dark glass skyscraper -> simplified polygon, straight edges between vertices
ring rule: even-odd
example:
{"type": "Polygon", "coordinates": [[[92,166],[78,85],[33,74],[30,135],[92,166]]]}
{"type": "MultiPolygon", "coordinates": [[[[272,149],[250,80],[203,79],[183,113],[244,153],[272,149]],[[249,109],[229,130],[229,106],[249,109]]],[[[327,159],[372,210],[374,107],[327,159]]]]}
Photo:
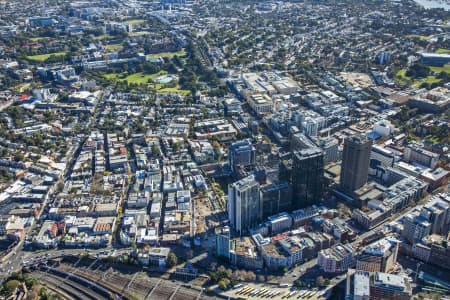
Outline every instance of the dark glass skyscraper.
{"type": "Polygon", "coordinates": [[[239,165],[245,167],[250,166],[254,166],[256,162],[256,150],[250,141],[251,140],[245,140],[237,141],[229,146],[228,155],[229,163],[231,168],[234,173],[239,165]]]}
{"type": "Polygon", "coordinates": [[[356,135],[345,139],[342,160],[340,180],[340,185],[342,190],[348,192],[352,192],[360,188],[366,184],[368,179],[368,174],[371,150],[373,141],[362,135],[356,135]]]}
{"type": "Polygon", "coordinates": [[[293,191],[292,204],[292,209],[299,209],[317,203],[322,197],[324,189],[324,159],[322,150],[317,147],[312,147],[293,152],[293,162],[291,176],[291,182],[293,191]]]}

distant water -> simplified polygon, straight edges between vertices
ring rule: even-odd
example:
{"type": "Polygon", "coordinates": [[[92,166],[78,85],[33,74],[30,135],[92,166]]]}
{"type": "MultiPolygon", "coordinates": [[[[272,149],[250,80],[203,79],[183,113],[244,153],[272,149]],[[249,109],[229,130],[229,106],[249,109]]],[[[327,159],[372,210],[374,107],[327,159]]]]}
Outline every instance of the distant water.
{"type": "Polygon", "coordinates": [[[417,3],[422,6],[426,8],[443,8],[447,10],[450,10],[450,2],[447,0],[413,0],[417,3]]]}

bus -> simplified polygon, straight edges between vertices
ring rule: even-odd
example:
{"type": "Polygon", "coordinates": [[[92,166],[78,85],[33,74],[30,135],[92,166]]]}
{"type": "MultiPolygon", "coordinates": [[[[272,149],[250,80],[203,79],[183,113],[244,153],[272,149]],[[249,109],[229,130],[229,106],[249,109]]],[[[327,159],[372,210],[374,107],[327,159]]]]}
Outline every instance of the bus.
{"type": "Polygon", "coordinates": [[[271,291],[267,289],[263,289],[262,291],[258,296],[263,298],[264,297],[271,291]]]}
{"type": "Polygon", "coordinates": [[[311,292],[310,291],[306,291],[306,293],[301,297],[308,299],[311,292]]]}
{"type": "Polygon", "coordinates": [[[297,299],[301,299],[307,292],[308,291],[302,290],[297,297],[297,299]]]}
{"type": "Polygon", "coordinates": [[[309,294],[308,298],[312,298],[317,292],[318,291],[313,291],[309,294]]]}
{"type": "Polygon", "coordinates": [[[245,287],[242,291],[237,294],[241,294],[244,295],[253,288],[249,287],[245,287]]]}
{"type": "Polygon", "coordinates": [[[249,287],[251,288],[249,288],[245,291],[243,291],[245,292],[241,294],[243,295],[247,295],[254,291],[256,289],[249,287]]]}

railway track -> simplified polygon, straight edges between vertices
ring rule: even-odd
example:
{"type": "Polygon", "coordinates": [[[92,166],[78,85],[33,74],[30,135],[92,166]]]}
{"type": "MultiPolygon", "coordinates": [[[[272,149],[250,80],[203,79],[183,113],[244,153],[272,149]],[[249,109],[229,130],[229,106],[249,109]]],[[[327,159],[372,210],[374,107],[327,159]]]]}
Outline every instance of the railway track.
{"type": "Polygon", "coordinates": [[[64,283],[62,284],[55,284],[55,282],[45,277],[41,277],[39,281],[44,285],[50,289],[57,292],[61,291],[61,293],[63,293],[67,295],[68,296],[63,298],[71,300],[74,299],[80,299],[80,293],[74,289],[64,283]]]}
{"type": "MultiPolygon", "coordinates": [[[[204,300],[212,298],[205,295],[200,295],[200,290],[190,289],[182,286],[178,283],[174,283],[168,280],[162,280],[150,277],[145,277],[139,274],[132,277],[133,278],[110,271],[106,271],[78,268],[76,272],[77,275],[104,287],[113,293],[119,295],[125,299],[139,299],[178,300],[200,299],[204,300]]],[[[67,265],[61,264],[59,268],[68,272],[70,272],[73,268],[67,265]]]]}
{"type": "Polygon", "coordinates": [[[43,281],[40,282],[45,286],[45,287],[53,292],[57,293],[58,295],[62,297],[63,300],[75,300],[75,298],[74,298],[68,294],[66,294],[68,293],[59,287],[56,287],[47,283],[46,283],[43,281]]]}
{"type": "Polygon", "coordinates": [[[143,295],[143,298],[150,293],[151,290],[155,287],[156,283],[155,284],[151,282],[144,280],[140,278],[136,278],[130,285],[129,283],[127,290],[131,291],[130,292],[143,295]]]}
{"type": "Polygon", "coordinates": [[[87,287],[81,285],[66,278],[62,278],[52,274],[46,273],[39,271],[35,271],[40,276],[40,280],[45,282],[55,287],[55,288],[64,290],[67,293],[74,297],[74,299],[79,299],[106,300],[108,299],[96,293],[92,290],[87,287]]]}
{"type": "MultiPolygon", "coordinates": [[[[113,293],[122,297],[126,299],[131,299],[130,294],[128,293],[124,293],[123,290],[127,282],[124,278],[120,277],[119,278],[113,273],[106,279],[103,278],[103,272],[88,271],[81,269],[77,269],[77,276],[79,276],[96,283],[101,286],[109,290],[113,293]]],[[[66,271],[70,271],[71,269],[70,267],[61,265],[60,268],[66,271]]]]}

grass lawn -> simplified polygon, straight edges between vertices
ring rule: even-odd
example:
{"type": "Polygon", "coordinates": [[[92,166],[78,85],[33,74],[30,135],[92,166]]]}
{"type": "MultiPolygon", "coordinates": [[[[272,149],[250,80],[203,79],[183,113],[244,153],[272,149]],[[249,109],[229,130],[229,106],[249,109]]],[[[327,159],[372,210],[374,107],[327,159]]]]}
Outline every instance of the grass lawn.
{"type": "Polygon", "coordinates": [[[156,77],[158,73],[154,74],[135,73],[128,76],[123,80],[127,81],[129,83],[137,83],[139,84],[148,83],[148,80],[152,79],[156,77]]]}
{"type": "Polygon", "coordinates": [[[450,74],[450,65],[446,65],[442,67],[430,67],[430,69],[434,72],[439,73],[444,72],[450,74]]]}
{"type": "Polygon", "coordinates": [[[443,54],[450,54],[450,49],[440,48],[436,50],[436,53],[443,54]]]}
{"type": "Polygon", "coordinates": [[[427,40],[428,38],[428,36],[420,35],[408,35],[407,38],[414,39],[418,39],[424,41],[422,40],[427,40]]]}
{"type": "Polygon", "coordinates": [[[123,77],[125,73],[112,73],[106,74],[103,76],[107,79],[112,80],[125,81],[129,83],[130,85],[131,83],[138,84],[143,84],[148,83],[148,80],[155,78],[161,75],[167,74],[167,72],[163,70],[159,72],[152,74],[145,74],[141,72],[132,74],[125,77],[123,77]]]}
{"type": "MultiPolygon", "coordinates": [[[[433,84],[431,83],[438,83],[443,79],[439,79],[434,76],[429,76],[419,79],[414,79],[410,77],[406,76],[407,69],[402,69],[397,72],[395,78],[394,78],[397,83],[405,85],[412,84],[412,86],[417,87],[421,87],[419,86],[423,83],[433,84]]],[[[446,66],[442,67],[430,67],[431,70],[438,73],[443,72],[445,72],[450,73],[450,66],[446,66]]]]}
{"type": "Polygon", "coordinates": [[[31,60],[36,61],[44,62],[45,61],[51,56],[61,57],[67,54],[67,52],[53,52],[55,53],[43,54],[39,55],[27,56],[27,59],[31,60]]]}
{"type": "Polygon", "coordinates": [[[174,52],[165,52],[153,54],[148,54],[147,57],[150,58],[160,58],[158,57],[167,58],[171,58],[175,56],[179,56],[181,57],[186,56],[186,53],[183,49],[182,51],[174,52]]]}
{"type": "Polygon", "coordinates": [[[31,85],[30,83],[23,83],[13,87],[12,89],[14,92],[21,93],[28,89],[31,85]]]}
{"type": "Polygon", "coordinates": [[[113,36],[111,36],[107,34],[103,34],[105,35],[94,36],[93,39],[96,40],[103,40],[111,38],[113,36]]]}
{"type": "Polygon", "coordinates": [[[440,142],[439,138],[438,138],[434,136],[428,136],[424,139],[426,139],[434,143],[438,143],[436,144],[440,143],[440,142]]]}
{"type": "Polygon", "coordinates": [[[145,31],[142,31],[138,32],[133,32],[129,34],[129,36],[134,37],[138,36],[142,36],[150,34],[150,33],[145,31]]]}
{"type": "Polygon", "coordinates": [[[31,37],[33,38],[29,38],[29,40],[35,42],[40,41],[44,41],[50,39],[49,37],[31,37]]]}
{"type": "Polygon", "coordinates": [[[440,79],[438,79],[434,76],[428,76],[422,79],[418,79],[414,81],[413,86],[417,87],[421,87],[419,86],[423,83],[433,84],[431,83],[438,83],[442,80],[440,79]]]}
{"type": "Polygon", "coordinates": [[[409,84],[407,83],[411,81],[411,78],[407,76],[406,75],[407,69],[402,69],[397,72],[394,78],[396,82],[398,82],[400,84],[409,84]]]}
{"type": "Polygon", "coordinates": [[[106,50],[113,51],[119,51],[123,49],[123,45],[119,44],[110,44],[105,46],[106,50]]]}
{"type": "Polygon", "coordinates": [[[168,88],[158,89],[157,92],[162,94],[165,93],[177,93],[184,96],[190,95],[191,92],[188,90],[184,90],[179,88],[181,87],[178,86],[173,88],[168,88]]]}
{"type": "Polygon", "coordinates": [[[160,72],[152,74],[145,74],[141,72],[125,76],[125,73],[112,73],[104,74],[104,77],[109,80],[113,80],[124,81],[128,82],[130,84],[147,84],[149,88],[153,88],[157,90],[158,93],[178,93],[185,96],[190,94],[190,91],[181,89],[180,86],[173,87],[169,88],[164,88],[164,84],[149,83],[149,80],[168,73],[162,69],[160,72]]]}
{"type": "Polygon", "coordinates": [[[140,19],[134,19],[126,21],[126,23],[134,25],[143,24],[147,21],[146,20],[140,19]]]}

